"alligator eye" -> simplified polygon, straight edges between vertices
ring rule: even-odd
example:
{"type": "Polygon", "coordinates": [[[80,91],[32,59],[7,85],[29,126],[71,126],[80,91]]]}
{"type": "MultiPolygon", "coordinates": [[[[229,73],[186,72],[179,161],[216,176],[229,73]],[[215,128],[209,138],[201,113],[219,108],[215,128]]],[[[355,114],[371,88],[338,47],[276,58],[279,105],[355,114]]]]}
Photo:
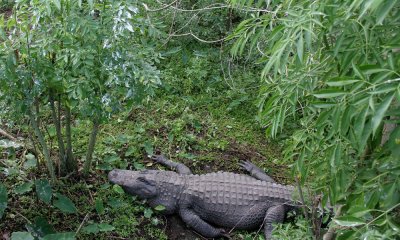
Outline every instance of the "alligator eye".
{"type": "Polygon", "coordinates": [[[142,177],[139,177],[137,180],[141,182],[146,182],[146,179],[142,177]]]}

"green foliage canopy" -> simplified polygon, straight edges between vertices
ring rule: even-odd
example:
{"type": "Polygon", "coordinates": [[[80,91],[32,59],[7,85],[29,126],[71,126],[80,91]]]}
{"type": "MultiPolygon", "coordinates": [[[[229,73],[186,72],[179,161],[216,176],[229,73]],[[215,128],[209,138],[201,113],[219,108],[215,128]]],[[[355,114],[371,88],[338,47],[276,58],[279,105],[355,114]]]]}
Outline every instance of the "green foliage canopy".
{"type": "MultiPolygon", "coordinates": [[[[318,192],[324,192],[324,202],[330,201],[334,205],[344,205],[341,217],[337,216],[335,223],[343,227],[340,231],[339,239],[374,237],[390,238],[399,233],[398,223],[394,220],[398,214],[400,195],[399,169],[400,129],[399,124],[400,108],[400,1],[394,1],[302,1],[273,1],[266,1],[258,13],[253,14],[239,25],[230,38],[236,40],[231,52],[236,56],[248,51],[250,57],[256,58],[258,64],[263,65],[262,76],[263,84],[259,96],[260,120],[267,128],[267,134],[275,138],[286,126],[287,118],[295,118],[299,123],[299,130],[295,131],[288,142],[285,151],[286,159],[295,160],[294,171],[303,183],[307,182],[318,192]]],[[[252,1],[237,1],[231,0],[231,4],[238,6],[254,6],[252,1]]]]}

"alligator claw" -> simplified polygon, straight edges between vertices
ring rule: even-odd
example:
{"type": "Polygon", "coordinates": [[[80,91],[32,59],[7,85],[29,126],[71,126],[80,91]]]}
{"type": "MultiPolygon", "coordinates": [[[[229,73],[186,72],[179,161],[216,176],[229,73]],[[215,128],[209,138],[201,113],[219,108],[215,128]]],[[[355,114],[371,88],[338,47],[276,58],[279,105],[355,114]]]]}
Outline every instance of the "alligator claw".
{"type": "Polygon", "coordinates": [[[163,155],[152,155],[150,158],[155,161],[159,163],[161,163],[165,161],[165,156],[163,155]]]}
{"type": "Polygon", "coordinates": [[[249,172],[253,169],[255,165],[247,161],[241,161],[239,164],[240,166],[249,172]]]}
{"type": "Polygon", "coordinates": [[[228,232],[224,229],[221,228],[219,229],[221,233],[220,232],[220,236],[221,236],[227,239],[232,239],[229,233],[230,232],[228,232]]]}

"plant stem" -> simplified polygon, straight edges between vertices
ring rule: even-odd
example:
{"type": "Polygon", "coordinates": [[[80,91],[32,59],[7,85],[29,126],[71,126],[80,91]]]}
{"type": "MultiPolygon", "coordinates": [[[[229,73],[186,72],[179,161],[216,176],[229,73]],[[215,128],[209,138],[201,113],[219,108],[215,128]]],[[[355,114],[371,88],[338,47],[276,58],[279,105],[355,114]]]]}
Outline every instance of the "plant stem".
{"type": "Polygon", "coordinates": [[[86,156],[86,158],[83,171],[84,173],[84,175],[88,175],[91,165],[94,149],[98,131],[99,127],[100,124],[98,119],[96,117],[93,121],[93,125],[92,132],[90,136],[88,148],[86,156]]]}
{"type": "Polygon", "coordinates": [[[29,116],[32,127],[34,130],[39,142],[42,147],[43,154],[45,159],[45,162],[47,166],[49,173],[50,176],[53,181],[57,178],[55,178],[55,173],[53,164],[50,157],[50,153],[46,142],[38,126],[34,113],[31,110],[29,113],[29,116]]]}
{"type": "Polygon", "coordinates": [[[50,90],[49,97],[50,101],[50,105],[53,122],[54,126],[55,125],[59,150],[60,171],[62,173],[64,173],[66,170],[65,151],[64,142],[62,137],[61,128],[61,120],[57,115],[54,102],[54,94],[52,90],[50,90]]]}
{"type": "Polygon", "coordinates": [[[66,109],[66,138],[67,144],[66,155],[67,153],[66,159],[66,163],[68,172],[72,172],[77,170],[77,163],[74,158],[73,153],[72,147],[71,132],[71,110],[69,106],[67,106],[66,109]]]}

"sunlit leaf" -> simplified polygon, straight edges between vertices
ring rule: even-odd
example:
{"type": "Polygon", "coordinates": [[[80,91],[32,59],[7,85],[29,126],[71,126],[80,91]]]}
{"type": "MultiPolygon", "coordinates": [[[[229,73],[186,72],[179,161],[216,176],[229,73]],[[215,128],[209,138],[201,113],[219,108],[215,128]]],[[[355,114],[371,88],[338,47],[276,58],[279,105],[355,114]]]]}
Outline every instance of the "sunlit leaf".
{"type": "Polygon", "coordinates": [[[145,208],[144,213],[144,217],[148,218],[152,218],[151,217],[153,213],[152,209],[150,208],[145,208]]]}
{"type": "Polygon", "coordinates": [[[26,182],[22,184],[15,187],[14,192],[18,194],[23,194],[32,190],[33,182],[26,182]]]}
{"type": "Polygon", "coordinates": [[[391,94],[385,97],[385,98],[380,104],[374,114],[371,121],[372,123],[372,129],[374,135],[377,128],[378,128],[385,114],[391,103],[393,98],[394,98],[394,94],[391,94]]]}
{"type": "Polygon", "coordinates": [[[30,234],[32,233],[26,232],[13,232],[11,236],[11,240],[34,240],[34,237],[30,234]]]}
{"type": "Polygon", "coordinates": [[[333,219],[334,222],[341,226],[346,227],[351,227],[360,226],[365,224],[365,221],[359,218],[351,216],[344,216],[340,217],[333,219]]]}
{"type": "Polygon", "coordinates": [[[382,3],[379,8],[378,8],[376,12],[377,18],[377,24],[382,24],[384,20],[390,11],[395,5],[398,2],[396,1],[383,1],[383,5],[382,3]]]}
{"type": "Polygon", "coordinates": [[[332,98],[342,96],[346,94],[347,94],[347,92],[339,89],[324,89],[314,93],[313,95],[318,98],[332,98]]]}
{"type": "Polygon", "coordinates": [[[343,77],[339,77],[341,78],[334,78],[330,80],[327,82],[326,83],[328,86],[337,87],[343,86],[355,83],[360,81],[362,81],[358,79],[343,77]]]}
{"type": "Polygon", "coordinates": [[[36,192],[38,197],[44,202],[48,204],[50,204],[50,203],[52,196],[52,189],[48,180],[46,179],[39,179],[35,181],[36,192]]]}
{"type": "Polygon", "coordinates": [[[65,213],[76,213],[77,211],[77,210],[74,203],[67,197],[64,195],[60,194],[56,194],[57,199],[54,200],[53,205],[65,213]]]}

